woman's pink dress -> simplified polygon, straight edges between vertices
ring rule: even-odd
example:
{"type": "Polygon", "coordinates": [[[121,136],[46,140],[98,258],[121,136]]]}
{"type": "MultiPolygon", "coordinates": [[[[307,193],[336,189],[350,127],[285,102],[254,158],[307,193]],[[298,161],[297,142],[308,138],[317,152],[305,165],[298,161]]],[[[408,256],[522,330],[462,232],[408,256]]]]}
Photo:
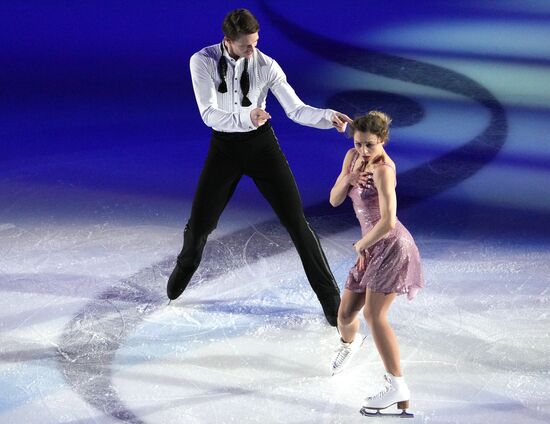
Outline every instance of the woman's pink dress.
{"type": "MultiPolygon", "coordinates": [[[[356,265],[351,268],[346,282],[345,288],[357,293],[363,293],[368,289],[373,292],[407,294],[409,300],[413,299],[417,292],[424,286],[419,251],[409,231],[397,220],[396,226],[381,239],[365,251],[366,259],[366,266],[363,271],[359,271],[356,265]]],[[[349,190],[348,194],[352,201],[355,212],[361,226],[362,236],[366,235],[380,219],[380,210],[377,190],[372,182],[365,187],[353,187],[349,190]]],[[[352,170],[359,155],[356,153],[351,165],[352,170]]],[[[389,164],[381,163],[375,166],[389,166],[395,172],[394,168],[389,164]]]]}

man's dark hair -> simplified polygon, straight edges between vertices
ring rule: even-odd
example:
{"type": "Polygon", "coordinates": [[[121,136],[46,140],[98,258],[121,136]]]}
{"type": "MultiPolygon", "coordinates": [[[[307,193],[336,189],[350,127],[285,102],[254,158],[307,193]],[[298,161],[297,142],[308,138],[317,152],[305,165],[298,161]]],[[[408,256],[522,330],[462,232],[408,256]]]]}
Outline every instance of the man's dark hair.
{"type": "Polygon", "coordinates": [[[224,19],[222,26],[222,30],[225,36],[234,41],[242,35],[249,35],[258,32],[260,28],[257,20],[253,14],[246,9],[237,9],[228,13],[224,19]]]}

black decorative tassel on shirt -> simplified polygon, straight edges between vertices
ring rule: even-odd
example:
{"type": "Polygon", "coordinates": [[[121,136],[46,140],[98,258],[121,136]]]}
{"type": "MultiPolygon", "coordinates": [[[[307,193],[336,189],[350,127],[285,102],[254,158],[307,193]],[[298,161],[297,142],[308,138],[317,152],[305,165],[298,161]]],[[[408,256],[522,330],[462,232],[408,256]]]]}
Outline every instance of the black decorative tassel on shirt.
{"type": "Polygon", "coordinates": [[[248,69],[248,59],[245,58],[244,67],[242,74],[241,73],[240,85],[243,96],[241,103],[242,106],[246,107],[251,105],[251,103],[247,96],[249,91],[250,83],[248,69]]]}
{"type": "MultiPolygon", "coordinates": [[[[247,107],[251,105],[251,101],[247,97],[249,91],[250,85],[249,75],[248,70],[248,60],[249,59],[245,58],[244,67],[240,80],[240,85],[243,96],[241,103],[242,107],[247,107]]],[[[225,79],[227,74],[227,62],[223,52],[224,51],[223,42],[220,45],[222,53],[218,63],[218,70],[221,81],[218,88],[218,92],[223,93],[227,93],[227,84],[225,79]]]]}
{"type": "Polygon", "coordinates": [[[227,88],[227,84],[225,78],[225,77],[227,73],[227,63],[225,58],[223,55],[223,47],[222,49],[222,55],[218,63],[218,70],[221,80],[222,80],[218,88],[218,92],[222,93],[226,93],[228,91],[227,88]]]}

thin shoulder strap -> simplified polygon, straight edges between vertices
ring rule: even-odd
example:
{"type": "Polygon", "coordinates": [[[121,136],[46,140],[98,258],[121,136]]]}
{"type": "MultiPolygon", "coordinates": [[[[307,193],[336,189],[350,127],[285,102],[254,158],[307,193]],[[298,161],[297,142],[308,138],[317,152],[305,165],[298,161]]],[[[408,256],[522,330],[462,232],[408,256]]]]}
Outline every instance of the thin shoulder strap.
{"type": "Polygon", "coordinates": [[[397,173],[395,168],[391,164],[384,162],[378,164],[375,166],[384,165],[388,166],[394,171],[395,179],[395,186],[397,186],[397,173]]]}
{"type": "Polygon", "coordinates": [[[354,152],[354,156],[351,162],[350,169],[349,167],[349,172],[353,171],[354,166],[356,161],[359,156],[360,155],[356,152],[354,152]]]}
{"type": "Polygon", "coordinates": [[[396,170],[391,164],[385,162],[381,162],[381,163],[376,164],[376,166],[382,165],[389,166],[394,172],[395,174],[396,170]]]}

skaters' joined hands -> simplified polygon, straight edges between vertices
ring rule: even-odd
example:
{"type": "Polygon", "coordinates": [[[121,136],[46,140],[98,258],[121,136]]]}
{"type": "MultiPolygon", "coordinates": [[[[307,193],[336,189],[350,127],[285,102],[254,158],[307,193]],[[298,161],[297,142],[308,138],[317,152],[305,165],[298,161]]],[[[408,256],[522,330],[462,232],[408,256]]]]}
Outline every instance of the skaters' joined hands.
{"type": "Polygon", "coordinates": [[[255,127],[258,127],[266,123],[271,117],[269,113],[268,113],[264,110],[260,108],[254,108],[250,113],[250,117],[252,122],[255,127]]]}

